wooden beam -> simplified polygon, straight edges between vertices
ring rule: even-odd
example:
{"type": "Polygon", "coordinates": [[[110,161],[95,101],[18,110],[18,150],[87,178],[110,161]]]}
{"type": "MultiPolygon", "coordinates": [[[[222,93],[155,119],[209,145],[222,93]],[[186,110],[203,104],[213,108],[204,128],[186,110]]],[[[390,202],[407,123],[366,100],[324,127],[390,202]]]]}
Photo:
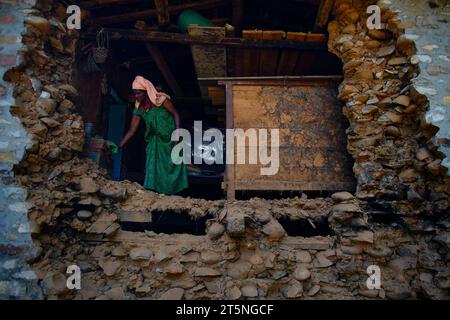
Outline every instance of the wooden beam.
{"type": "Polygon", "coordinates": [[[327,25],[329,18],[330,12],[334,5],[335,0],[321,0],[321,2],[318,11],[315,23],[314,28],[315,31],[319,30],[327,25]]]}
{"type": "MultiPolygon", "coordinates": [[[[143,10],[136,12],[126,13],[110,16],[99,17],[95,20],[98,24],[103,25],[118,23],[137,20],[142,19],[147,19],[158,15],[157,9],[149,9],[147,10],[143,10]]],[[[170,6],[168,7],[168,11],[170,15],[175,15],[185,10],[191,9],[192,10],[203,10],[212,8],[220,6],[228,5],[231,0],[202,0],[194,2],[185,4],[170,6]]]]}
{"type": "MultiPolygon", "coordinates": [[[[311,42],[307,40],[305,42],[301,42],[294,40],[270,40],[243,38],[237,38],[202,36],[197,36],[175,33],[127,29],[106,28],[104,29],[110,33],[110,41],[119,40],[171,43],[190,45],[208,45],[230,47],[238,48],[251,47],[278,48],[288,48],[313,51],[322,51],[327,49],[325,36],[321,42],[311,42]]],[[[95,39],[96,35],[96,32],[89,32],[82,35],[83,38],[88,39],[95,39]]]]}
{"type": "MultiPolygon", "coordinates": [[[[225,171],[224,181],[223,185],[226,189],[227,196],[227,200],[231,201],[235,200],[235,170],[234,164],[226,164],[225,171]]],[[[234,129],[233,106],[233,85],[228,83],[225,84],[226,96],[226,129],[234,129]]],[[[234,150],[227,149],[226,152],[231,154],[234,159],[234,150]]]]}
{"type": "MultiPolygon", "coordinates": [[[[103,8],[116,5],[129,5],[139,3],[143,1],[141,0],[83,0],[85,1],[80,1],[76,4],[81,7],[85,9],[92,10],[103,8]]],[[[74,4],[75,4],[76,1],[69,1],[74,4]]]]}
{"type": "Polygon", "coordinates": [[[158,46],[154,44],[149,43],[145,43],[146,47],[166,81],[169,86],[175,95],[176,96],[184,96],[181,88],[178,84],[176,80],[166,62],[158,46]]]}
{"type": "Polygon", "coordinates": [[[158,25],[158,26],[163,28],[168,26],[170,23],[170,17],[168,9],[168,0],[154,0],[155,6],[157,11],[158,25]]]}

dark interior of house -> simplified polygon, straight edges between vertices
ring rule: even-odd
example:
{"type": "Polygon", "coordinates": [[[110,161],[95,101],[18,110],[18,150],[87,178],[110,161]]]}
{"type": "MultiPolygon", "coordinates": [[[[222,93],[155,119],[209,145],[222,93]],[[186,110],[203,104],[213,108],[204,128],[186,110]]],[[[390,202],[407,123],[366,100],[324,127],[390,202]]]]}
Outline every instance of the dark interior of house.
{"type": "MultiPolygon", "coordinates": [[[[117,144],[129,128],[134,102],[131,87],[134,78],[139,75],[151,80],[154,85],[159,85],[165,93],[170,95],[181,120],[181,127],[191,131],[194,120],[202,120],[203,130],[210,128],[226,129],[226,110],[225,88],[217,83],[221,79],[252,77],[256,79],[311,76],[334,76],[342,74],[342,65],[339,59],[327,51],[326,24],[334,12],[321,7],[321,1],[311,0],[249,1],[141,1],[129,0],[120,2],[80,1],[79,5],[90,12],[88,28],[84,29],[77,53],[77,70],[75,76],[80,91],[79,100],[80,111],[85,121],[88,141],[85,153],[110,171],[113,180],[128,180],[143,183],[145,170],[145,125],[141,123],[139,130],[126,146],[115,155],[108,154],[109,150],[98,152],[98,142],[111,141],[117,144]],[[209,45],[208,41],[214,41],[224,38],[238,39],[238,44],[209,45]],[[107,47],[107,55],[99,58],[93,52],[98,47],[107,47]]],[[[180,195],[214,199],[223,198],[222,188],[224,165],[204,167],[188,164],[189,188],[180,195]]]]}

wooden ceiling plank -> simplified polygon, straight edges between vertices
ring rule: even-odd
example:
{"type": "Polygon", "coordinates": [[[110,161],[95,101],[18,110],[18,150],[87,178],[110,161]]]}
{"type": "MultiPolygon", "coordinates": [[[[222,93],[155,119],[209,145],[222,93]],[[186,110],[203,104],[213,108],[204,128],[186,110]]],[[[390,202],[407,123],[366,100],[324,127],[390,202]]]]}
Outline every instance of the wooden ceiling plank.
{"type": "Polygon", "coordinates": [[[129,5],[133,4],[140,3],[143,1],[141,0],[86,0],[82,1],[79,1],[78,4],[81,7],[85,9],[92,10],[118,5],[129,5]]]}
{"type": "MultiPolygon", "coordinates": [[[[146,19],[157,16],[158,12],[157,9],[150,9],[146,10],[142,10],[138,12],[133,12],[116,15],[100,17],[97,17],[96,22],[101,25],[105,25],[109,24],[126,22],[131,21],[142,19],[146,19]]],[[[192,10],[201,10],[208,9],[220,6],[228,5],[231,0],[203,0],[179,5],[168,6],[168,11],[170,15],[175,15],[185,10],[191,9],[192,10]]]]}
{"type": "MultiPolygon", "coordinates": [[[[269,40],[245,38],[202,36],[156,31],[149,31],[128,29],[110,28],[104,28],[110,35],[110,41],[122,40],[152,42],[173,43],[189,45],[209,45],[240,48],[250,47],[271,48],[289,48],[302,50],[321,51],[326,50],[326,39],[325,35],[320,35],[320,39],[313,34],[309,35],[310,40],[307,38],[305,42],[294,40],[269,40]]],[[[87,32],[81,36],[86,39],[95,39],[97,32],[87,32]]]]}

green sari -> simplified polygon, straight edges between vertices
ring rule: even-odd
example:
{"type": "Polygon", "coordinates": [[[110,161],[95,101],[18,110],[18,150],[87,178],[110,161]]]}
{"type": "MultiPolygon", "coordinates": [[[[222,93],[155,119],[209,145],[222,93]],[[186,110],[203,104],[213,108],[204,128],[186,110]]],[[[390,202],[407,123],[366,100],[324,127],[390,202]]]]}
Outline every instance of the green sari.
{"type": "Polygon", "coordinates": [[[146,125],[145,141],[147,142],[146,153],[146,168],[144,184],[144,188],[153,190],[168,195],[177,193],[188,187],[187,169],[184,163],[177,165],[172,162],[171,155],[172,149],[175,144],[171,139],[171,135],[175,127],[175,123],[171,113],[162,105],[160,106],[153,106],[150,110],[144,111],[140,108],[135,108],[132,115],[141,116],[146,125]]]}

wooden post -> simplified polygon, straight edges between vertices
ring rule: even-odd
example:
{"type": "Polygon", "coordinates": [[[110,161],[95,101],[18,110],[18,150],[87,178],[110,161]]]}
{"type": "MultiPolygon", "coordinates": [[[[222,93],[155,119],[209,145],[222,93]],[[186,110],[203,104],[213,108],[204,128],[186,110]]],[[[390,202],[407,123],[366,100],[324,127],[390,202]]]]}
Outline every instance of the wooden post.
{"type": "MultiPolygon", "coordinates": [[[[233,112],[233,84],[229,82],[225,82],[226,90],[226,129],[234,129],[233,112]]],[[[235,200],[235,180],[234,163],[232,164],[226,163],[225,176],[225,180],[227,195],[227,200],[235,200]]],[[[231,152],[233,155],[234,160],[234,150],[230,150],[226,149],[226,152],[231,152]]],[[[225,161],[227,160],[225,156],[225,161]]]]}
{"type": "Polygon", "coordinates": [[[170,17],[168,9],[168,0],[154,0],[155,6],[157,11],[158,25],[160,28],[164,28],[170,25],[170,17]]]}

